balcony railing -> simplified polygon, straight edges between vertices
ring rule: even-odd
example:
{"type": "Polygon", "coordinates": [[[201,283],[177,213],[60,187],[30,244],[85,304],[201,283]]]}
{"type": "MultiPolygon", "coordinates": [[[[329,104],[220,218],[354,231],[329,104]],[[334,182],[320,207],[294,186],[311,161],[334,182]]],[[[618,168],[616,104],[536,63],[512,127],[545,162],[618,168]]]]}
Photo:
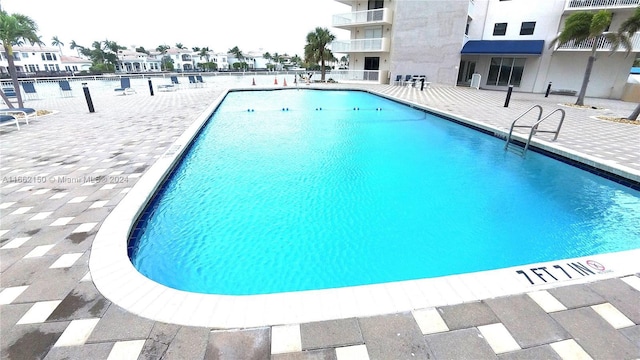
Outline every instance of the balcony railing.
{"type": "MultiPolygon", "coordinates": [[[[556,50],[561,51],[591,51],[595,40],[591,39],[580,42],[571,41],[557,48],[556,50]]],[[[606,39],[606,38],[602,37],[597,39],[597,51],[611,51],[612,47],[611,43],[606,39]]],[[[631,44],[630,52],[640,52],[640,33],[636,33],[630,38],[631,44]]],[[[620,45],[616,51],[621,52],[625,52],[628,50],[624,47],[620,45]]]]}
{"type": "Polygon", "coordinates": [[[384,9],[366,10],[334,15],[332,23],[333,27],[343,28],[347,28],[361,25],[374,24],[392,24],[392,11],[387,8],[383,8],[384,9]]]}
{"type": "Polygon", "coordinates": [[[389,52],[389,40],[386,38],[372,38],[370,39],[357,39],[342,41],[335,41],[331,43],[332,52],[337,53],[364,52],[389,52]]]}
{"type": "Polygon", "coordinates": [[[330,78],[338,82],[357,82],[366,82],[383,83],[387,80],[388,70],[332,70],[325,75],[328,80],[330,78]]]}
{"type": "Polygon", "coordinates": [[[640,0],[567,0],[565,7],[565,10],[589,10],[605,8],[607,9],[624,8],[634,8],[640,5],[640,0]]]}

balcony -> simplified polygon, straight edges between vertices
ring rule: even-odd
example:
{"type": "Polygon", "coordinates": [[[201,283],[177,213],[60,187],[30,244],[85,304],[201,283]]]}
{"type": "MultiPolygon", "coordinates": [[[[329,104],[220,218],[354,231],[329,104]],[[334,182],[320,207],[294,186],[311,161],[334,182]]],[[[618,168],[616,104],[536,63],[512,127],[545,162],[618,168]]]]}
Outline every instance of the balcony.
{"type": "Polygon", "coordinates": [[[392,13],[391,9],[383,8],[384,9],[366,10],[334,15],[333,17],[332,26],[338,28],[348,29],[353,27],[365,25],[378,25],[385,24],[389,25],[392,24],[392,13]]]}
{"type": "Polygon", "coordinates": [[[357,39],[342,41],[335,41],[331,43],[331,48],[332,52],[337,53],[344,53],[367,52],[389,52],[390,45],[388,38],[372,38],[370,39],[357,39]]]}
{"type": "MultiPolygon", "coordinates": [[[[559,47],[555,47],[557,51],[591,51],[595,40],[586,40],[578,43],[574,41],[569,42],[559,47]]],[[[631,44],[630,52],[640,52],[640,33],[636,33],[630,38],[631,44]]],[[[605,38],[599,38],[597,44],[597,51],[611,51],[612,46],[610,42],[605,38]]],[[[627,50],[623,46],[619,46],[616,52],[626,52],[627,50]]]]}
{"type": "Polygon", "coordinates": [[[376,83],[381,84],[388,83],[388,70],[332,70],[327,73],[326,77],[342,83],[376,83]]]}
{"type": "Polygon", "coordinates": [[[640,0],[567,0],[565,6],[565,11],[581,11],[596,10],[607,9],[611,10],[618,9],[634,9],[640,5],[640,0]]]}
{"type": "Polygon", "coordinates": [[[336,0],[337,2],[342,3],[346,5],[351,5],[355,3],[357,1],[355,0],[336,0]]]}

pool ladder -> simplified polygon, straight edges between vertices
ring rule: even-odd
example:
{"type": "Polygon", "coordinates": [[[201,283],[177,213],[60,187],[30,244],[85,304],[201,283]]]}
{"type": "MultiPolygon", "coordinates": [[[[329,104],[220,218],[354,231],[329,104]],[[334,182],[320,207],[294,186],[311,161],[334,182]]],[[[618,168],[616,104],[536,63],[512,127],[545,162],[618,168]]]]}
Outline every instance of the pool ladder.
{"type": "Polygon", "coordinates": [[[537,133],[550,133],[555,134],[553,141],[555,141],[558,136],[565,117],[565,111],[562,109],[557,109],[542,118],[543,110],[540,105],[534,105],[519,116],[512,122],[509,133],[506,139],[505,150],[509,150],[524,157],[528,149],[533,135],[537,133]],[[517,127],[522,128],[530,128],[529,136],[524,146],[519,146],[512,137],[513,130],[517,127]],[[561,115],[557,128],[553,131],[549,130],[539,130],[538,127],[541,123],[556,113],[560,113],[561,115]],[[534,109],[538,109],[537,121],[532,125],[516,125],[517,122],[522,119],[525,115],[534,110],[534,109]]]}

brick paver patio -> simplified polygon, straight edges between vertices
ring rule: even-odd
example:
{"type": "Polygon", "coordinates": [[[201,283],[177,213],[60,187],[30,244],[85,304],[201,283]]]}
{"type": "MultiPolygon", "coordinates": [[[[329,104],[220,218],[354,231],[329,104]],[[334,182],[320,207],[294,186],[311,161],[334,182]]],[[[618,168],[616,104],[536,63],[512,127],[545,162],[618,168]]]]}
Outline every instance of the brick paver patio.
{"type": "MultiPolygon", "coordinates": [[[[161,323],[130,314],[101,295],[93,284],[88,266],[92,241],[105,218],[144,173],[211,102],[230,84],[211,80],[206,87],[157,93],[152,98],[143,86],[132,96],[114,96],[111,92],[97,91],[92,97],[97,112],[89,114],[84,97],[33,99],[26,106],[56,111],[18,129],[8,126],[0,128],[1,219],[0,230],[0,286],[1,356],[5,359],[416,359],[640,359],[640,274],[585,283],[567,282],[567,286],[481,301],[377,316],[243,329],[212,329],[161,323]]],[[[552,146],[616,168],[626,169],[637,182],[640,178],[640,126],[616,123],[592,118],[597,115],[628,115],[636,104],[604,99],[587,99],[596,109],[563,108],[568,114],[561,135],[552,146]]],[[[509,108],[503,108],[505,92],[436,86],[420,91],[414,88],[383,85],[350,85],[421,104],[502,130],[519,114],[536,103],[549,110],[574,99],[569,97],[514,93],[509,108]]],[[[336,84],[322,87],[345,88],[336,84]]]]}

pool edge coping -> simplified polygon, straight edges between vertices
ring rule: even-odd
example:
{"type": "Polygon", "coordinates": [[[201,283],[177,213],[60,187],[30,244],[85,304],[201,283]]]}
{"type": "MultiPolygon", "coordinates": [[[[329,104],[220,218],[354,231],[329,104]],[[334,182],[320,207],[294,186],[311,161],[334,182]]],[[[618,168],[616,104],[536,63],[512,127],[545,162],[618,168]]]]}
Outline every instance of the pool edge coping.
{"type": "MultiPolygon", "coordinates": [[[[138,217],[194,138],[229,92],[247,90],[269,90],[269,88],[235,88],[225,90],[187,129],[149,169],[107,217],[100,228],[92,244],[89,268],[94,283],[100,292],[113,303],[134,314],[158,321],[190,326],[202,326],[214,328],[239,328],[298,323],[403,312],[476,301],[503,296],[533,292],[555,287],[631,275],[640,272],[640,265],[634,262],[640,255],[640,249],[456,275],[341,288],[257,295],[236,296],[193,293],[170,288],[155,282],[141,275],[130,262],[127,249],[128,237],[138,217]],[[604,270],[586,267],[593,273],[576,278],[558,279],[562,273],[548,275],[550,270],[569,263],[592,264],[604,264],[604,270]],[[609,269],[610,264],[615,264],[614,269],[609,269]]],[[[368,90],[356,89],[338,89],[364,91],[431,112],[491,129],[495,128],[451,114],[368,90]]]]}

